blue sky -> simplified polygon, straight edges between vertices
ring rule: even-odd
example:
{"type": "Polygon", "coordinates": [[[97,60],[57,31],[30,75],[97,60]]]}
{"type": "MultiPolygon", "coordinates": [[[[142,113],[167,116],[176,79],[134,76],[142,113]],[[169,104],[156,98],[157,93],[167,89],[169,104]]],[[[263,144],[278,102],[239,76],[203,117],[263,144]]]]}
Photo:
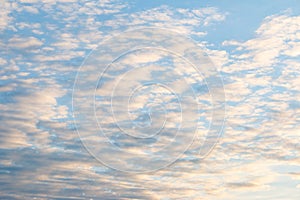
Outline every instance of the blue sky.
{"type": "Polygon", "coordinates": [[[85,1],[67,0],[23,0],[15,1],[3,0],[0,5],[0,199],[210,199],[300,199],[300,84],[299,80],[300,66],[300,4],[297,0],[255,1],[216,0],[210,1],[147,1],[89,0],[85,1]]]}

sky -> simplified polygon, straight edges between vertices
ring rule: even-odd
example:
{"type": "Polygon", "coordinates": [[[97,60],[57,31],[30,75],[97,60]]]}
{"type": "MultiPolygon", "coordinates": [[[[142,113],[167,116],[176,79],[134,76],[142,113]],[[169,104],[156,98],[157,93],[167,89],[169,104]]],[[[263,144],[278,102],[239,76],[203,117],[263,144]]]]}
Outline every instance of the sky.
{"type": "Polygon", "coordinates": [[[0,8],[0,199],[227,199],[300,199],[300,2],[296,0],[269,0],[253,1],[221,0],[185,1],[155,0],[151,1],[133,0],[126,1],[116,0],[1,0],[0,8]]]}

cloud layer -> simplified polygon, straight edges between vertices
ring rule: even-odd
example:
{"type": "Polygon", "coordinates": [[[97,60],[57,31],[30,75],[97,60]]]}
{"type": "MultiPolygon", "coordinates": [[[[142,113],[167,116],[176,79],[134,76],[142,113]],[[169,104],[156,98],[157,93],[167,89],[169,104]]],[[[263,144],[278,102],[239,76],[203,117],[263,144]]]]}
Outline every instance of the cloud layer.
{"type": "MultiPolygon", "coordinates": [[[[217,7],[199,8],[177,8],[166,5],[135,11],[132,3],[125,3],[118,1],[87,1],[79,3],[72,0],[57,0],[45,1],[24,0],[17,2],[2,1],[0,19],[0,93],[0,158],[0,194],[2,198],[16,198],[60,199],[68,197],[78,199],[169,199],[280,199],[284,198],[299,199],[300,147],[300,117],[300,84],[299,80],[300,66],[300,16],[287,11],[269,16],[262,20],[252,38],[238,41],[234,38],[222,41],[219,49],[208,42],[210,34],[214,34],[213,29],[227,19],[228,12],[217,7]],[[174,30],[185,36],[197,39],[200,47],[204,49],[218,68],[223,78],[226,101],[226,124],[223,137],[210,155],[203,160],[199,152],[199,143],[194,143],[184,155],[171,166],[150,174],[129,174],[116,171],[104,166],[92,157],[83,147],[74,127],[72,115],[72,90],[77,70],[91,50],[104,40],[127,29],[152,26],[174,30]]],[[[133,63],[142,67],[151,62],[162,61],[166,55],[158,51],[146,52],[129,53],[129,56],[119,62],[125,67],[133,63]]],[[[205,100],[210,98],[207,94],[207,87],[195,87],[204,97],[199,104],[209,110],[211,105],[205,100]]],[[[201,78],[187,70],[178,72],[190,83],[201,78]]],[[[150,71],[140,71],[138,76],[152,78],[155,71],[167,74],[167,71],[161,72],[157,66],[150,71]]],[[[184,84],[173,77],[177,90],[185,91],[184,84]]],[[[208,128],[204,118],[200,113],[201,128],[208,128]]],[[[141,153],[141,149],[133,146],[129,151],[141,153]]],[[[105,84],[109,84],[112,76],[107,75],[105,84]]],[[[107,104],[98,108],[105,111],[107,104]]],[[[174,58],[174,63],[180,62],[174,58]]],[[[142,103],[137,100],[136,105],[142,103]]]]}

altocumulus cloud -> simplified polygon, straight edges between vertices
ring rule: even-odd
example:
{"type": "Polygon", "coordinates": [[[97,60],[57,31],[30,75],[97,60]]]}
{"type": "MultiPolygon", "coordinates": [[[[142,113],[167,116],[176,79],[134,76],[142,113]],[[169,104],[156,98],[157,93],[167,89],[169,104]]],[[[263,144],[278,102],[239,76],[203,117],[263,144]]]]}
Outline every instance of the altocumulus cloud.
{"type": "MultiPolygon", "coordinates": [[[[45,1],[24,0],[17,2],[2,1],[0,17],[1,50],[0,61],[0,111],[1,128],[0,133],[1,158],[0,169],[1,182],[0,193],[5,198],[63,198],[70,196],[77,198],[87,198],[124,199],[128,198],[145,199],[183,199],[213,199],[217,198],[228,199],[252,198],[251,194],[261,197],[273,197],[274,192],[279,190],[295,199],[299,198],[299,145],[300,85],[299,81],[300,63],[299,57],[300,17],[287,12],[266,17],[251,38],[243,41],[229,40],[223,41],[223,49],[217,49],[207,42],[199,42],[199,46],[203,47],[217,65],[224,78],[227,106],[225,134],[213,152],[203,161],[196,153],[199,147],[195,146],[173,165],[154,174],[140,174],[132,175],[120,173],[105,167],[94,160],[83,148],[74,130],[71,114],[71,100],[72,86],[76,72],[84,58],[99,42],[113,34],[119,33],[130,27],[139,27],[152,26],[173,29],[185,35],[203,40],[210,34],[209,29],[202,27],[213,27],[226,20],[227,13],[215,7],[203,8],[174,8],[170,6],[160,6],[138,11],[126,12],[130,5],[117,1],[91,1],[79,2],[71,0],[53,0],[45,1]],[[282,168],[289,168],[286,172],[275,167],[282,168]]],[[[142,61],[132,54],[131,62],[147,62],[149,57],[144,56],[142,61]]],[[[150,59],[159,59],[160,55],[153,53],[150,59]]],[[[145,72],[140,75],[151,76],[145,72]]]]}

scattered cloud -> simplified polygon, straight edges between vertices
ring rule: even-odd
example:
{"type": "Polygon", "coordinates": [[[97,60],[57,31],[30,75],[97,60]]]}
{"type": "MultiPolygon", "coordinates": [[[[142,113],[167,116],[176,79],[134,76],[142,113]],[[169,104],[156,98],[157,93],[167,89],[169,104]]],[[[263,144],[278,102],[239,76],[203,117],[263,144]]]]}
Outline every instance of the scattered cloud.
{"type": "Polygon", "coordinates": [[[43,42],[34,37],[30,37],[26,38],[22,37],[14,37],[10,39],[9,40],[9,46],[14,49],[22,49],[35,48],[40,47],[43,43],[43,42]]]}
{"type": "MultiPolygon", "coordinates": [[[[6,195],[11,198],[36,197],[43,199],[50,198],[44,194],[52,194],[54,198],[63,198],[68,191],[74,197],[95,199],[100,196],[106,199],[126,198],[149,199],[156,198],[185,199],[213,199],[217,198],[232,199],[255,192],[268,197],[277,190],[276,184],[283,184],[282,177],[291,177],[295,182],[293,187],[299,189],[299,175],[297,170],[284,174],[280,173],[272,168],[276,165],[288,166],[292,165],[299,170],[299,148],[300,84],[299,80],[300,66],[299,62],[300,50],[300,17],[287,13],[266,17],[256,31],[254,37],[244,41],[230,40],[222,42],[224,49],[218,49],[206,42],[200,43],[223,75],[226,98],[226,122],[225,133],[213,152],[204,161],[198,154],[200,140],[196,142],[176,163],[155,173],[128,175],[103,167],[86,152],[77,136],[72,122],[70,106],[74,77],[85,56],[103,40],[128,28],[151,26],[175,30],[186,36],[199,36],[203,38],[209,33],[203,29],[222,22],[226,19],[227,14],[213,7],[195,9],[161,6],[142,11],[127,13],[123,10],[129,9],[127,4],[112,0],[78,2],[74,0],[53,0],[49,1],[21,0],[17,2],[0,1],[0,32],[12,31],[12,34],[5,34],[0,44],[2,51],[0,57],[0,118],[2,126],[0,131],[1,167],[0,171],[2,195],[6,195]],[[38,20],[30,21],[28,15],[38,20]],[[23,191],[18,196],[15,191],[23,191]]],[[[132,63],[143,65],[162,61],[166,54],[154,52],[136,52],[128,55],[121,63],[120,70],[132,63]]],[[[162,70],[157,63],[150,68],[154,71],[172,78],[173,83],[180,92],[187,90],[186,83],[172,75],[170,66],[162,70]]],[[[201,79],[189,68],[178,72],[177,76],[185,76],[187,82],[194,83],[201,79]]],[[[151,80],[159,75],[146,70],[127,76],[128,84],[132,76],[151,80]]],[[[110,94],[110,88],[114,83],[111,74],[106,76],[105,94],[110,94]]],[[[105,117],[105,109],[109,108],[108,104],[102,104],[103,113],[98,113],[105,124],[110,124],[113,120],[105,117]]],[[[139,146],[128,146],[127,150],[136,153],[143,153],[139,146]]],[[[133,107],[139,108],[146,96],[136,101],[133,107]]],[[[165,99],[170,107],[172,98],[168,95],[165,99]]],[[[189,47],[183,44],[180,47],[183,52],[189,47]]],[[[210,99],[206,92],[200,97],[210,99]]],[[[86,78],[96,78],[96,73],[86,78]]],[[[128,157],[118,157],[125,162],[128,157]]],[[[173,119],[177,113],[169,113],[173,119]]],[[[155,144],[151,150],[161,147],[155,144]]],[[[81,97],[85,96],[87,91],[83,91],[81,97]]],[[[175,126],[176,122],[168,125],[175,126]]],[[[121,139],[124,143],[129,141],[121,139]]]]}
{"type": "Polygon", "coordinates": [[[3,0],[2,2],[1,0],[0,7],[0,31],[1,31],[5,30],[11,21],[12,19],[13,18],[9,16],[10,12],[11,12],[12,8],[15,3],[9,2],[5,0],[3,0]]]}

